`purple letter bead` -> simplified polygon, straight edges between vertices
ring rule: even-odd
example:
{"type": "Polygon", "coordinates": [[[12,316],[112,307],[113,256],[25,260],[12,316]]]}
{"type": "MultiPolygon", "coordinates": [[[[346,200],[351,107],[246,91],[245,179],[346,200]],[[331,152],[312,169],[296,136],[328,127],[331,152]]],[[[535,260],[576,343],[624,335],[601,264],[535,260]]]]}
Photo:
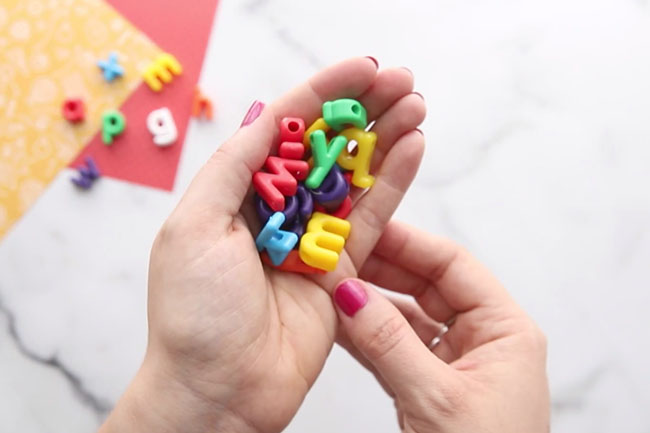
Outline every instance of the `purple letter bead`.
{"type": "Polygon", "coordinates": [[[313,190],[311,190],[315,200],[329,211],[336,210],[347,196],[349,193],[349,186],[345,179],[341,170],[337,165],[334,165],[322,183],[320,187],[313,190]]]}
{"type": "MultiPolygon", "coordinates": [[[[268,205],[260,196],[256,194],[255,199],[256,209],[261,222],[265,224],[271,216],[275,213],[268,205]]],[[[282,212],[285,216],[285,221],[289,221],[293,219],[296,215],[298,211],[298,198],[295,196],[286,197],[285,204],[285,208],[282,212]]]]}
{"type": "Polygon", "coordinates": [[[300,183],[299,182],[296,196],[297,196],[299,204],[298,214],[303,222],[304,221],[308,220],[311,216],[313,212],[313,207],[314,207],[312,194],[311,193],[304,184],[300,183]]]}
{"type": "MultiPolygon", "coordinates": [[[[295,233],[299,238],[304,234],[305,230],[305,221],[300,215],[296,215],[294,219],[290,221],[285,222],[285,223],[282,227],[284,230],[295,233]]],[[[294,247],[298,249],[299,243],[294,247]]]]}

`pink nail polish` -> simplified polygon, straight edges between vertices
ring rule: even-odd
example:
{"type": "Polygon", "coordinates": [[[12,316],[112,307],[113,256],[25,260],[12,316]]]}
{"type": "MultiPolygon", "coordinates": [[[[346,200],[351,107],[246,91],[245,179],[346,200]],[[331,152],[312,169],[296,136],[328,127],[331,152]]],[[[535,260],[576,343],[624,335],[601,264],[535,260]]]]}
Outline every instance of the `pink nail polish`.
{"type": "Polygon", "coordinates": [[[379,66],[377,59],[373,58],[375,57],[370,56],[366,56],[366,58],[367,58],[374,62],[376,67],[378,68],[379,66]]]}
{"type": "Polygon", "coordinates": [[[240,126],[243,127],[249,125],[255,121],[259,116],[263,110],[265,106],[263,102],[256,100],[250,107],[245,116],[240,126]]]}
{"type": "Polygon", "coordinates": [[[347,316],[352,317],[363,307],[365,306],[368,300],[367,294],[364,288],[355,280],[346,280],[337,287],[334,294],[334,301],[338,306],[347,316]]]}

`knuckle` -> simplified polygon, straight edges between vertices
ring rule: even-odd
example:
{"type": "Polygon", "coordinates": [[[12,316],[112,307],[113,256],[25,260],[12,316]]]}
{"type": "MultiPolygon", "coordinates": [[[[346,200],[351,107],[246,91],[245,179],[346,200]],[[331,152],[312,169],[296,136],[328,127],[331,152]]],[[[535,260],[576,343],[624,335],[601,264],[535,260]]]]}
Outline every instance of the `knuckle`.
{"type": "Polygon", "coordinates": [[[404,338],[407,332],[407,324],[405,320],[397,314],[387,319],[378,327],[372,332],[367,341],[366,346],[366,356],[370,359],[378,359],[384,357],[394,349],[404,338]]]}

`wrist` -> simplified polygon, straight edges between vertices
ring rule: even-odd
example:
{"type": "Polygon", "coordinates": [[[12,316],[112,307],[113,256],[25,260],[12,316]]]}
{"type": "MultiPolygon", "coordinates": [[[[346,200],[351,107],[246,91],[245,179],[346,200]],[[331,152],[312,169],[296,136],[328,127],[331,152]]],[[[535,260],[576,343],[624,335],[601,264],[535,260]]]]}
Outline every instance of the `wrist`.
{"type": "Polygon", "coordinates": [[[153,431],[157,433],[254,433],[258,433],[240,417],[227,409],[196,394],[174,378],[166,374],[162,368],[145,361],[126,391],[100,429],[98,433],[149,433],[153,431]]]}

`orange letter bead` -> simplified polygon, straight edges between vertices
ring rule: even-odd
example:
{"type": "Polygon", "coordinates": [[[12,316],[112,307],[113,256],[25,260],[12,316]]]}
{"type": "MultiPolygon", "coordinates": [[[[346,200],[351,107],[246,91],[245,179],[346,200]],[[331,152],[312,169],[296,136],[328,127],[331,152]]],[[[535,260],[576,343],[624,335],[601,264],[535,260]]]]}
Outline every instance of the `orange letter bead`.
{"type": "Polygon", "coordinates": [[[344,169],[349,170],[353,170],[352,184],[361,188],[368,188],[372,186],[374,182],[374,176],[369,175],[370,165],[376,144],[377,136],[374,132],[367,132],[357,128],[349,128],[339,133],[350,141],[353,140],[357,142],[357,150],[356,155],[351,155],[346,146],[337,158],[337,163],[344,169]]]}
{"type": "Polygon", "coordinates": [[[261,258],[264,263],[276,269],[290,272],[306,274],[324,274],[326,271],[309,266],[302,261],[297,250],[292,250],[288,255],[281,265],[276,266],[272,262],[266,251],[261,253],[261,258]]]}
{"type": "Polygon", "coordinates": [[[299,254],[303,262],[312,267],[328,271],[332,271],[336,268],[340,254],[343,249],[350,232],[351,226],[348,221],[318,212],[315,212],[307,225],[307,231],[302,237],[300,241],[299,254]]]}

